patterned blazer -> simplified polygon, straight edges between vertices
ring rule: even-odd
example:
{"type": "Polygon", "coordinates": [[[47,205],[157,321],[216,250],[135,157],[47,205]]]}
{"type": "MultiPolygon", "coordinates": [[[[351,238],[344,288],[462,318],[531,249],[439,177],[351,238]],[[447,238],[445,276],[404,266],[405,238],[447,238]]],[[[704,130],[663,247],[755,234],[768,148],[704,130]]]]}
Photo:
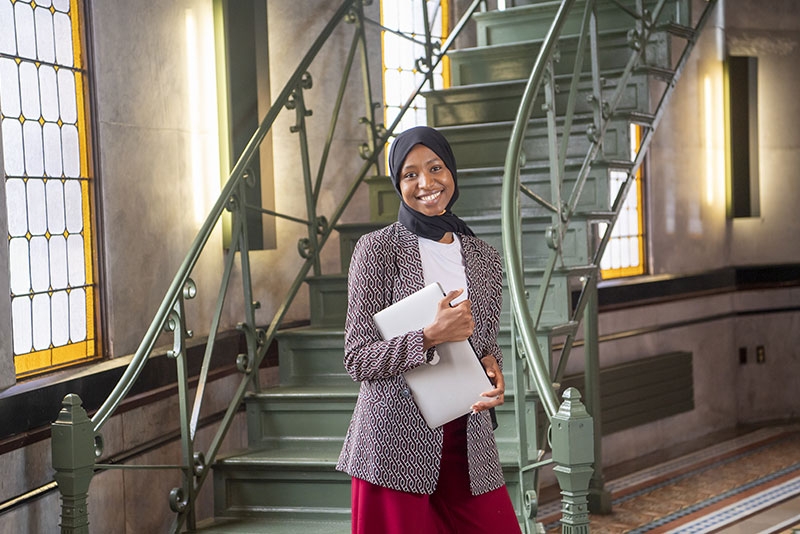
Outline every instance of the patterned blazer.
{"type": "MultiPolygon", "coordinates": [[[[430,429],[417,408],[402,374],[426,362],[421,329],[383,342],[372,318],[375,313],[423,288],[424,279],[417,237],[398,222],[362,237],[355,246],[348,277],[348,308],[346,320],[344,366],[352,378],[361,383],[357,402],[336,469],[377,485],[403,491],[424,494],[433,494],[438,479],[443,439],[443,428],[430,429]]],[[[497,341],[502,300],[502,274],[500,257],[495,249],[476,237],[460,235],[469,295],[476,328],[470,340],[479,356],[494,355],[502,368],[502,356],[497,341]]],[[[471,492],[474,496],[498,488],[504,484],[489,411],[468,416],[467,445],[471,492]]]]}

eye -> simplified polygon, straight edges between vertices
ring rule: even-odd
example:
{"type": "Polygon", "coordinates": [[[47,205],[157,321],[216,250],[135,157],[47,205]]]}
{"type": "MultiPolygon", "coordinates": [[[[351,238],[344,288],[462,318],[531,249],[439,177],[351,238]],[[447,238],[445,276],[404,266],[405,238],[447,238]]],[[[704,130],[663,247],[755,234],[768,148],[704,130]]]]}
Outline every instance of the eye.
{"type": "Polygon", "coordinates": [[[416,178],[416,173],[414,172],[408,172],[402,175],[402,179],[406,180],[407,179],[411,179],[416,178]]]}
{"type": "Polygon", "coordinates": [[[434,172],[438,172],[442,170],[442,165],[434,165],[431,167],[431,171],[434,172]]]}

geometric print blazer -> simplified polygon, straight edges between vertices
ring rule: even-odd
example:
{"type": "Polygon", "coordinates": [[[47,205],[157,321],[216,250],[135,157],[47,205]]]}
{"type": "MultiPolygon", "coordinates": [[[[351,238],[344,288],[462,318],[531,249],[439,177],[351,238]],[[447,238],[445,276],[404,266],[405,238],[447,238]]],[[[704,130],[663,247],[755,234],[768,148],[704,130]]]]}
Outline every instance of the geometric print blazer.
{"type": "MultiPolygon", "coordinates": [[[[397,490],[421,494],[433,494],[439,475],[443,437],[443,428],[429,429],[417,407],[402,374],[426,362],[421,329],[384,341],[375,327],[372,317],[377,312],[423,288],[424,279],[417,237],[398,222],[360,238],[355,247],[348,276],[348,306],[345,328],[344,366],[349,375],[361,384],[358,398],[336,469],[377,485],[397,490]]],[[[502,354],[497,342],[502,301],[502,274],[500,257],[495,249],[478,238],[459,234],[475,328],[470,340],[479,356],[495,355],[502,370],[502,354]]],[[[504,482],[489,411],[468,416],[467,431],[467,448],[471,494],[478,495],[501,487],[504,482]]]]}

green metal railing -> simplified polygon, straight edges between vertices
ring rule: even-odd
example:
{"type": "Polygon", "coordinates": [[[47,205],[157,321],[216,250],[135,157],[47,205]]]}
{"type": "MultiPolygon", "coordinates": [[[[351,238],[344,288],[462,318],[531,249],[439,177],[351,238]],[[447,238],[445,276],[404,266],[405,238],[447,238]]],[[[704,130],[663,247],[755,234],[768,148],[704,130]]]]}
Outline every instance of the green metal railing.
{"type": "Polygon", "coordinates": [[[372,168],[378,169],[378,160],[386,143],[425,84],[432,84],[432,74],[474,13],[485,6],[485,0],[474,0],[443,43],[433,41],[426,16],[424,77],[402,107],[392,124],[387,127],[378,124],[373,111],[381,104],[373,103],[368,68],[365,22],[381,25],[364,17],[363,6],[371,2],[363,0],[344,0],[316,39],[276,99],[242,153],[193,242],[128,367],[107,399],[92,417],[88,418],[77,395],[67,395],[58,419],[53,425],[53,464],[62,498],[62,533],[88,533],[87,492],[95,468],[170,468],[182,471],[184,482],[169,493],[170,507],[177,514],[171,532],[195,528],[195,499],[210,471],[207,467],[213,463],[248,387],[258,388],[258,369],[290,306],[309,272],[321,274],[320,253],[354,194],[372,168]],[[165,331],[173,332],[173,347],[167,354],[176,361],[179,397],[182,463],[174,466],[132,466],[95,464],[102,454],[103,444],[100,432],[133,386],[146,364],[160,335],[165,331]],[[308,237],[301,239],[297,249],[305,260],[266,330],[257,327],[254,310],[260,305],[253,299],[245,214],[249,209],[308,225],[308,237]],[[285,108],[295,111],[296,123],[290,129],[299,135],[306,201],[306,219],[287,215],[246,205],[243,199],[254,174],[250,169],[254,157],[278,115],[285,108]],[[244,319],[238,326],[246,339],[247,352],[239,355],[236,364],[243,376],[206,452],[196,451],[195,440],[212,355],[237,251],[239,253],[244,302],[244,319]],[[367,115],[360,120],[367,127],[367,140],[359,149],[363,164],[330,218],[318,215],[317,202],[348,78],[359,50],[367,115]],[[224,270],[194,399],[190,400],[186,342],[192,335],[185,322],[185,301],[195,297],[197,289],[190,276],[217,223],[227,209],[233,215],[231,247],[226,254],[224,270]],[[354,32],[317,175],[312,177],[305,120],[312,113],[305,107],[304,92],[312,87],[312,79],[308,69],[334,31],[342,22],[353,24],[354,32]]]}
{"type": "Polygon", "coordinates": [[[555,392],[561,379],[582,318],[587,313],[585,336],[585,377],[590,413],[598,413],[597,304],[596,296],[599,265],[624,201],[646,154],[650,142],[700,31],[705,25],[716,2],[708,0],[694,27],[684,27],[674,22],[659,26],[658,21],[667,0],[652,2],[637,1],[607,0],[619,8],[621,17],[629,17],[635,22],[627,36],[632,52],[626,65],[616,80],[616,88],[609,98],[605,98],[598,49],[597,0],[563,0],[539,52],[525,89],[513,128],[505,160],[502,197],[502,238],[512,313],[512,347],[514,353],[517,422],[520,436],[527,435],[528,420],[525,416],[525,392],[534,388],[549,420],[549,439],[552,446],[552,460],[541,461],[544,445],[535,461],[528,458],[527,447],[520,445],[520,484],[524,499],[528,533],[536,532],[537,526],[532,522],[536,512],[536,478],[530,474],[552,462],[564,496],[561,521],[564,532],[587,532],[588,528],[589,487],[593,477],[599,481],[598,493],[603,493],[599,421],[593,421],[584,410],[574,389],[565,393],[566,402],[560,408],[555,392]],[[658,74],[668,82],[654,114],[631,114],[630,121],[646,123],[645,132],[609,213],[602,215],[607,226],[592,254],[589,266],[579,266],[582,289],[563,332],[565,336],[555,374],[550,369],[549,347],[541,347],[539,338],[550,340],[539,324],[551,281],[562,254],[562,245],[592,165],[598,160],[606,133],[620,103],[627,82],[637,68],[643,66],[643,56],[650,38],[657,31],[671,31],[686,39],[686,45],[673,70],[661,68],[658,74]],[[550,250],[538,290],[530,305],[525,285],[521,222],[521,192],[551,213],[552,225],[548,228],[547,239],[550,250]],[[541,94],[546,109],[552,198],[546,200],[521,184],[520,171],[524,164],[523,143],[536,100],[541,94]],[[567,148],[573,129],[577,92],[586,51],[591,61],[593,120],[585,132],[590,144],[569,196],[562,200],[567,148]],[[571,11],[582,7],[578,46],[560,136],[556,125],[554,64],[558,59],[558,39],[571,11]],[[567,403],[576,405],[574,411],[594,432],[564,421],[564,413],[567,403]]]}

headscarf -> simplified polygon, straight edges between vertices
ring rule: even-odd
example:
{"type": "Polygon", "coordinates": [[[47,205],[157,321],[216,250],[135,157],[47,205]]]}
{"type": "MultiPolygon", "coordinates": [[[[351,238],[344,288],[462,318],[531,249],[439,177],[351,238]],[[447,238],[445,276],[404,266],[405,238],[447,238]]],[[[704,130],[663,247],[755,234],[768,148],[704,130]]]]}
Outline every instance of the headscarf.
{"type": "Polygon", "coordinates": [[[408,129],[397,136],[390,147],[389,158],[390,177],[401,199],[401,203],[398,214],[398,220],[408,229],[419,236],[433,240],[438,241],[448,232],[454,232],[474,236],[473,232],[464,221],[451,212],[451,208],[458,198],[457,172],[455,158],[449,144],[443,135],[435,129],[425,126],[419,126],[408,129]],[[432,150],[440,158],[451,173],[455,188],[453,194],[442,215],[434,216],[427,216],[411,208],[403,201],[399,183],[401,171],[406,158],[413,147],[418,144],[422,144],[432,150]]]}

